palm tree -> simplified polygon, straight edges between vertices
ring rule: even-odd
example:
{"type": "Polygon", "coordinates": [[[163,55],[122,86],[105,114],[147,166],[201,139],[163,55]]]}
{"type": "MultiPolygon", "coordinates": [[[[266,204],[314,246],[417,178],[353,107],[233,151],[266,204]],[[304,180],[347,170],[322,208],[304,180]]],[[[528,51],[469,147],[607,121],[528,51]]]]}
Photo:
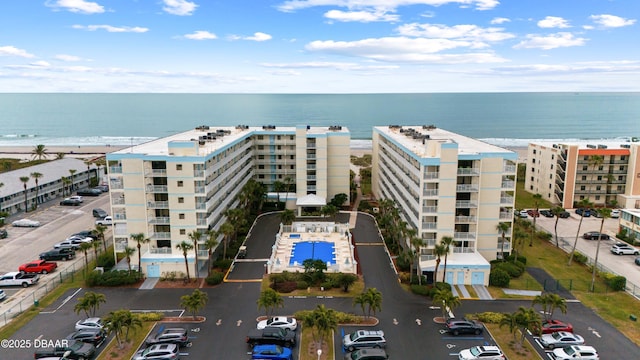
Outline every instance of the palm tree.
{"type": "Polygon", "coordinates": [[[23,176],[19,178],[22,183],[23,183],[24,193],[24,199],[25,213],[28,212],[27,190],[27,184],[30,178],[26,176],[23,176]]]}
{"type": "Polygon", "coordinates": [[[504,313],[502,317],[500,319],[499,326],[501,329],[504,325],[509,327],[509,332],[513,335],[514,339],[514,343],[516,341],[517,337],[517,332],[518,328],[517,317],[515,313],[504,313]]]}
{"type": "Polygon", "coordinates": [[[95,314],[99,307],[101,303],[106,303],[106,296],[101,293],[97,293],[89,291],[83,296],[78,299],[78,303],[75,305],[74,310],[78,315],[80,311],[84,311],[87,317],[95,317],[95,314]]]}
{"type": "Polygon", "coordinates": [[[39,183],[38,179],[43,177],[43,174],[42,174],[38,172],[33,172],[29,175],[34,179],[35,183],[35,187],[36,193],[35,199],[36,199],[35,206],[37,209],[38,202],[39,184],[37,183],[39,183]]]}
{"type": "Polygon", "coordinates": [[[270,288],[268,288],[261,292],[258,300],[257,301],[258,310],[264,308],[267,317],[271,315],[276,308],[280,308],[284,307],[284,301],[282,297],[274,290],[270,288]]]}
{"type": "Polygon", "coordinates": [[[219,230],[218,231],[219,234],[224,235],[223,242],[223,259],[226,259],[226,254],[228,245],[230,238],[234,232],[234,228],[232,224],[227,220],[221,225],[219,230]]]}
{"type": "Polygon", "coordinates": [[[91,186],[91,184],[90,179],[91,181],[90,174],[90,170],[92,163],[93,162],[89,160],[85,160],[84,163],[87,167],[87,185],[90,186],[91,186]]]}
{"type": "Polygon", "coordinates": [[[501,243],[501,256],[503,262],[505,260],[504,251],[504,244],[506,241],[506,233],[510,228],[509,224],[505,222],[500,222],[496,225],[496,229],[501,235],[502,242],[501,243]]]}
{"type": "Polygon", "coordinates": [[[447,265],[448,253],[450,252],[450,248],[454,241],[453,237],[447,236],[443,236],[441,240],[441,244],[443,244],[445,248],[445,255],[444,253],[445,258],[444,263],[443,278],[442,283],[446,282],[446,271],[447,265]]]}
{"type": "Polygon", "coordinates": [[[105,254],[107,251],[106,240],[104,235],[107,229],[107,227],[103,225],[99,224],[98,223],[95,227],[94,232],[96,233],[98,240],[102,242],[104,249],[105,254]]]}
{"type": "MultiPolygon", "coordinates": [[[[63,186],[62,191],[63,189],[63,196],[67,195],[66,194],[66,191],[67,187],[71,182],[71,180],[67,177],[62,176],[61,179],[62,184],[63,186]]],[[[68,192],[71,193],[71,192],[72,191],[68,192]]]]}
{"type": "Polygon", "coordinates": [[[130,237],[132,240],[136,242],[137,251],[138,255],[138,270],[140,274],[142,274],[141,265],[141,245],[144,244],[148,243],[152,240],[148,238],[146,238],[144,233],[137,233],[135,234],[131,234],[130,237]]]}
{"type": "Polygon", "coordinates": [[[199,273],[198,252],[198,243],[202,237],[202,233],[196,230],[194,230],[188,234],[188,238],[193,242],[193,244],[195,255],[195,276],[197,280],[199,277],[199,273]]]}
{"type": "Polygon", "coordinates": [[[321,209],[321,215],[329,217],[335,220],[335,216],[339,213],[339,209],[335,206],[331,204],[330,204],[323,206],[321,209]]]}
{"type": "Polygon", "coordinates": [[[322,348],[325,337],[337,328],[338,324],[338,317],[337,312],[333,309],[329,309],[325,308],[324,304],[319,304],[313,311],[309,316],[312,320],[310,322],[308,319],[307,323],[313,323],[313,328],[315,329],[318,336],[317,343],[318,341],[318,348],[322,348]]]}
{"type": "Polygon", "coordinates": [[[565,211],[566,210],[562,207],[560,206],[556,206],[550,210],[555,217],[554,231],[555,233],[556,247],[559,247],[558,233],[557,230],[558,222],[561,216],[565,211]]]}
{"type": "Polygon", "coordinates": [[[133,314],[131,311],[127,310],[121,310],[119,311],[124,311],[123,316],[124,319],[123,324],[126,331],[125,332],[125,341],[129,343],[129,333],[131,329],[138,327],[142,327],[142,322],[139,316],[133,314]]]}
{"type": "Polygon", "coordinates": [[[128,310],[117,310],[109,313],[104,319],[106,329],[108,333],[114,333],[118,346],[121,350],[123,347],[122,341],[123,331],[126,321],[124,312],[128,310]]]}
{"type": "Polygon", "coordinates": [[[98,238],[90,243],[91,244],[94,251],[95,259],[99,258],[98,257],[98,249],[99,251],[101,244],[101,242],[98,238]]]}
{"type": "Polygon", "coordinates": [[[433,296],[433,300],[434,304],[440,305],[443,313],[443,317],[446,321],[448,312],[453,312],[453,310],[461,304],[460,300],[458,296],[454,296],[450,289],[438,289],[433,296]]]}
{"type": "Polygon", "coordinates": [[[130,275],[131,273],[131,257],[136,251],[136,249],[128,246],[125,246],[123,250],[125,256],[127,261],[128,267],[128,271],[130,275]]]}
{"type": "Polygon", "coordinates": [[[56,160],[60,160],[64,158],[66,154],[63,152],[59,152],[57,153],[56,154],[56,160]]]}
{"type": "Polygon", "coordinates": [[[44,157],[46,160],[47,154],[48,156],[47,151],[48,151],[45,147],[45,145],[39,144],[40,145],[36,145],[32,152],[32,159],[35,159],[42,160],[44,157]]]}
{"type": "Polygon", "coordinates": [[[382,307],[382,293],[375,288],[368,288],[362,292],[362,293],[355,297],[353,301],[354,305],[360,305],[366,318],[370,317],[372,312],[375,316],[376,311],[381,311],[382,307]],[[364,311],[366,307],[366,312],[364,311]]]}
{"type": "Polygon", "coordinates": [[[420,255],[420,248],[422,247],[423,243],[422,239],[419,237],[414,236],[410,238],[410,243],[413,248],[412,251],[414,256],[412,256],[413,262],[415,261],[416,265],[416,273],[418,277],[419,285],[422,285],[422,275],[420,271],[419,261],[420,255]]]}
{"type": "Polygon", "coordinates": [[[74,190],[74,175],[76,172],[76,170],[74,169],[69,169],[71,183],[71,187],[70,194],[72,194],[74,190]]]}
{"type": "Polygon", "coordinates": [[[196,315],[197,311],[205,307],[208,301],[208,297],[206,293],[203,292],[196,288],[191,295],[184,295],[180,297],[181,301],[180,306],[185,309],[186,312],[191,312],[194,320],[196,319],[196,315]]]}
{"type": "Polygon", "coordinates": [[[87,242],[82,242],[79,247],[80,250],[84,253],[85,263],[85,271],[88,270],[88,250],[92,248],[93,246],[91,243],[87,242]]]}
{"type": "Polygon", "coordinates": [[[536,220],[539,215],[539,210],[540,200],[542,199],[542,195],[538,193],[537,193],[533,195],[535,211],[533,218],[533,226],[531,230],[529,246],[533,246],[533,236],[536,231],[536,220]]]}
{"type": "Polygon", "coordinates": [[[185,241],[182,241],[182,242],[176,245],[176,248],[182,251],[184,258],[187,277],[187,282],[190,282],[190,278],[189,267],[187,257],[188,251],[192,250],[193,249],[193,245],[192,244],[185,241]]]}
{"type": "Polygon", "coordinates": [[[296,216],[294,211],[290,209],[284,209],[280,214],[280,219],[284,225],[291,225],[294,220],[295,220],[296,216]]]}
{"type": "Polygon", "coordinates": [[[569,257],[568,264],[570,266],[572,262],[572,261],[580,234],[581,227],[584,217],[585,209],[589,208],[592,204],[590,203],[588,199],[583,199],[578,203],[578,207],[583,209],[580,214],[580,219],[573,246],[569,257]]]}
{"type": "MultiPolygon", "coordinates": [[[[596,172],[596,168],[600,166],[604,161],[604,157],[600,155],[590,155],[588,161],[588,166],[591,166],[591,172],[592,176],[595,176],[596,172]]],[[[589,194],[589,200],[590,202],[591,200],[591,194],[589,194]]],[[[591,192],[591,186],[589,186],[589,193],[591,192]]]]}
{"type": "Polygon", "coordinates": [[[545,293],[535,297],[532,302],[532,306],[539,304],[542,306],[542,311],[545,318],[547,320],[553,319],[553,314],[555,309],[559,309],[565,315],[567,310],[566,300],[557,294],[553,293],[545,293]]]}
{"type": "Polygon", "coordinates": [[[598,239],[597,244],[596,252],[594,261],[594,265],[592,271],[592,278],[590,290],[591,292],[595,292],[595,281],[598,264],[598,260],[601,240],[602,240],[602,235],[605,219],[610,217],[611,213],[611,209],[607,208],[601,208],[597,210],[601,218],[601,222],[598,239]]]}
{"type": "Polygon", "coordinates": [[[433,251],[433,255],[436,256],[436,263],[434,271],[433,282],[434,284],[437,283],[437,274],[439,266],[441,261],[441,257],[445,255],[446,253],[446,247],[444,244],[440,243],[436,244],[433,251]]]}
{"type": "Polygon", "coordinates": [[[277,195],[277,204],[276,208],[280,209],[280,192],[284,191],[285,189],[285,185],[283,182],[279,181],[275,181],[273,184],[273,188],[277,195]]]}
{"type": "Polygon", "coordinates": [[[211,257],[213,250],[214,249],[215,249],[218,244],[217,237],[218,236],[217,232],[210,230],[208,230],[206,234],[207,234],[207,239],[204,245],[207,250],[208,254],[208,264],[207,268],[208,272],[207,271],[207,276],[211,276],[212,261],[211,257]]]}

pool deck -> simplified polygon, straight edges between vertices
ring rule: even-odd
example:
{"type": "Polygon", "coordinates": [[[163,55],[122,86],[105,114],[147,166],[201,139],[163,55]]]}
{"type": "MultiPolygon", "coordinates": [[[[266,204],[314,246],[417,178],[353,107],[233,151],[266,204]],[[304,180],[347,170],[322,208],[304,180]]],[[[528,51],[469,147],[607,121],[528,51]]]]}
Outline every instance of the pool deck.
{"type": "Polygon", "coordinates": [[[294,244],[300,242],[330,242],[334,244],[333,257],[335,264],[327,263],[327,272],[357,273],[357,267],[354,258],[348,224],[338,224],[331,222],[298,222],[288,226],[281,226],[281,230],[276,236],[276,241],[273,247],[271,256],[267,264],[268,273],[280,273],[285,271],[292,272],[303,272],[304,268],[301,263],[291,260],[294,244]]]}

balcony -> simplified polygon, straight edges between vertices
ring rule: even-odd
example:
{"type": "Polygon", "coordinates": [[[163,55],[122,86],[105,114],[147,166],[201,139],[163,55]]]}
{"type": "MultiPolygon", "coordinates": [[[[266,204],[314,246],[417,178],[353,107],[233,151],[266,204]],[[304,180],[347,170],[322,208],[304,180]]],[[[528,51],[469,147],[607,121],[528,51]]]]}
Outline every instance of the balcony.
{"type": "Polygon", "coordinates": [[[510,196],[502,196],[500,199],[500,204],[503,205],[508,205],[513,204],[514,200],[514,197],[510,196]]]}
{"type": "Polygon", "coordinates": [[[466,232],[454,232],[454,240],[475,240],[476,237],[474,233],[466,232]]]}
{"type": "Polygon", "coordinates": [[[420,255],[420,262],[424,262],[434,260],[436,259],[435,255],[420,255]]]}
{"type": "Polygon", "coordinates": [[[425,172],[423,175],[424,180],[435,180],[439,178],[439,172],[425,172]]]}
{"type": "Polygon", "coordinates": [[[147,204],[147,208],[154,209],[168,209],[169,207],[169,202],[167,201],[155,201],[153,202],[148,202],[147,204]]]}
{"type": "Polygon", "coordinates": [[[109,186],[110,188],[110,190],[121,190],[124,188],[123,183],[122,181],[111,181],[109,186]]]}
{"type": "Polygon", "coordinates": [[[171,238],[171,233],[169,232],[157,232],[150,234],[149,238],[153,240],[170,240],[171,238]]]}
{"type": "Polygon", "coordinates": [[[436,229],[437,227],[437,223],[435,222],[423,222],[422,225],[422,229],[425,230],[429,230],[436,229]]]}
{"type": "Polygon", "coordinates": [[[513,189],[515,186],[515,181],[502,181],[501,186],[504,189],[513,189]]]}
{"type": "Polygon", "coordinates": [[[500,211],[499,218],[501,220],[510,220],[512,219],[514,215],[513,216],[513,211],[502,211],[501,213],[500,211]]]}
{"type": "Polygon", "coordinates": [[[423,196],[430,197],[438,196],[438,189],[424,189],[423,192],[423,196]]]}
{"type": "Polygon", "coordinates": [[[503,172],[508,173],[515,173],[517,169],[516,165],[504,165],[503,168],[503,172]]]}
{"type": "Polygon", "coordinates": [[[170,247],[166,247],[156,248],[152,247],[149,251],[150,254],[172,254],[172,248],[170,247]]]}
{"type": "Polygon", "coordinates": [[[503,245],[503,241],[501,240],[500,239],[497,243],[497,248],[499,251],[510,252],[511,248],[511,244],[509,240],[504,241],[504,248],[503,245]]]}
{"type": "Polygon", "coordinates": [[[477,192],[479,188],[478,185],[474,184],[458,184],[456,187],[456,191],[459,192],[477,192]]]}
{"type": "Polygon", "coordinates": [[[145,176],[150,177],[148,176],[155,177],[157,176],[162,177],[166,177],[167,173],[167,170],[165,169],[146,169],[145,172],[145,176]]]}
{"type": "MultiPolygon", "coordinates": [[[[197,255],[198,259],[208,259],[208,250],[204,249],[205,250],[200,250],[200,248],[197,252],[197,255]]],[[[203,245],[201,244],[199,244],[199,247],[203,245]]]]}
{"type": "Polygon", "coordinates": [[[479,169],[477,168],[458,168],[457,171],[457,175],[462,176],[475,176],[479,175],[479,169]]]}
{"type": "Polygon", "coordinates": [[[115,198],[116,197],[112,198],[112,205],[124,205],[125,203],[125,198],[123,197],[119,197],[115,198]]]}
{"type": "Polygon", "coordinates": [[[207,206],[206,207],[206,203],[196,203],[195,208],[198,210],[206,210],[207,206]]]}
{"type": "Polygon", "coordinates": [[[147,185],[146,190],[149,193],[167,193],[168,191],[168,186],[166,185],[147,185]]]}
{"type": "Polygon", "coordinates": [[[205,176],[205,171],[203,170],[194,170],[194,177],[198,177],[201,178],[205,176]]]}
{"type": "Polygon", "coordinates": [[[149,224],[160,225],[166,225],[170,224],[170,217],[154,217],[149,219],[149,224]]]}
{"type": "Polygon", "coordinates": [[[196,186],[194,191],[195,191],[196,194],[204,194],[206,192],[205,187],[206,186],[196,186]]]}
{"type": "Polygon", "coordinates": [[[109,173],[115,174],[120,173],[122,173],[122,167],[120,166],[110,166],[109,169],[109,173]]]}
{"type": "Polygon", "coordinates": [[[471,247],[453,247],[452,253],[475,253],[475,249],[471,247]]]}
{"type": "Polygon", "coordinates": [[[456,216],[455,219],[455,223],[474,223],[477,221],[477,217],[475,216],[456,216]]]}
{"type": "Polygon", "coordinates": [[[437,207],[435,206],[425,206],[422,208],[422,212],[425,213],[437,213],[437,207]]]}
{"type": "Polygon", "coordinates": [[[477,208],[477,204],[475,201],[467,200],[458,200],[460,201],[456,201],[456,203],[455,207],[458,208],[477,208]]]}

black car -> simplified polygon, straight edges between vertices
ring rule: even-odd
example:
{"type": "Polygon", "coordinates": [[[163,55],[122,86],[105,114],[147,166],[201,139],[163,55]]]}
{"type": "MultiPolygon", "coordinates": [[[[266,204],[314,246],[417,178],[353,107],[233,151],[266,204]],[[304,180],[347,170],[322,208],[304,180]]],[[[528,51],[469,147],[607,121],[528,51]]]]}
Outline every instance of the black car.
{"type": "Polygon", "coordinates": [[[108,214],[105,210],[98,208],[96,208],[92,210],[93,217],[101,219],[102,219],[109,215],[108,214]]]}
{"type": "Polygon", "coordinates": [[[105,330],[101,329],[82,329],[74,332],[70,334],[65,338],[68,340],[75,340],[91,344],[96,347],[98,347],[104,342],[107,337],[105,330]]]}
{"type": "Polygon", "coordinates": [[[182,347],[186,346],[189,342],[187,331],[185,328],[165,328],[160,331],[154,335],[151,335],[146,341],[146,345],[149,346],[156,344],[176,344],[182,347]]]}
{"type": "Polygon", "coordinates": [[[76,199],[66,198],[60,202],[60,205],[67,206],[77,206],[81,205],[81,202],[76,199]]]}
{"type": "Polygon", "coordinates": [[[61,357],[68,351],[70,351],[70,355],[64,359],[76,360],[77,359],[92,359],[95,353],[96,348],[92,344],[84,343],[80,341],[70,340],[68,342],[68,346],[57,346],[50,348],[39,348],[35,351],[34,358],[38,359],[46,357],[61,357]]]}
{"type": "Polygon", "coordinates": [[[570,213],[567,211],[562,211],[564,212],[560,213],[559,217],[562,218],[568,218],[570,217],[570,213]]]}
{"type": "Polygon", "coordinates": [[[77,195],[82,196],[98,196],[102,194],[102,192],[100,189],[90,188],[92,189],[79,190],[77,191],[77,195]]]}
{"type": "Polygon", "coordinates": [[[4,229],[0,229],[0,239],[4,239],[8,237],[8,232],[4,229]]]}
{"type": "Polygon", "coordinates": [[[611,237],[607,234],[601,233],[595,231],[591,231],[583,234],[583,238],[587,240],[598,240],[599,238],[602,240],[609,240],[610,238],[611,237]]]}
{"type": "Polygon", "coordinates": [[[448,319],[446,322],[446,330],[451,334],[456,336],[460,334],[473,334],[478,335],[482,333],[484,329],[483,325],[479,322],[472,320],[464,319],[460,320],[456,319],[448,319]]]}
{"type": "Polygon", "coordinates": [[[78,236],[79,237],[90,237],[96,240],[98,239],[98,235],[92,230],[84,230],[77,233],[72,234],[70,237],[78,236]]]}
{"type": "Polygon", "coordinates": [[[554,217],[554,213],[552,211],[548,210],[540,210],[539,212],[542,216],[550,218],[554,217]]]}
{"type": "Polygon", "coordinates": [[[57,260],[70,260],[75,257],[75,251],[70,248],[57,248],[59,249],[54,249],[40,254],[39,256],[40,260],[52,261],[57,260]]]}

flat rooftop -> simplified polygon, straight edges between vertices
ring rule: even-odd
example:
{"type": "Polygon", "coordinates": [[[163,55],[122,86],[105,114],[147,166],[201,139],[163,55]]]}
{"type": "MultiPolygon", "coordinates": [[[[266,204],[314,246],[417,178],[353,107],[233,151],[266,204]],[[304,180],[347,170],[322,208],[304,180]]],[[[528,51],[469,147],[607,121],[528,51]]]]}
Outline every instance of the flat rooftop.
{"type": "Polygon", "coordinates": [[[379,126],[375,127],[379,132],[384,134],[415,154],[420,157],[430,157],[427,152],[426,142],[433,141],[444,143],[454,143],[458,145],[458,153],[463,155],[468,154],[495,153],[513,153],[513,151],[472,138],[432,126],[426,126],[418,125],[416,126],[379,126]]]}
{"type": "Polygon", "coordinates": [[[619,140],[609,139],[600,140],[596,139],[590,140],[578,140],[556,141],[539,141],[531,142],[531,144],[548,147],[550,148],[556,145],[560,145],[569,146],[573,145],[578,146],[578,149],[593,149],[594,145],[596,147],[604,145],[608,149],[621,149],[626,147],[635,146],[640,146],[640,142],[632,142],[628,140],[622,139],[619,140]]]}

